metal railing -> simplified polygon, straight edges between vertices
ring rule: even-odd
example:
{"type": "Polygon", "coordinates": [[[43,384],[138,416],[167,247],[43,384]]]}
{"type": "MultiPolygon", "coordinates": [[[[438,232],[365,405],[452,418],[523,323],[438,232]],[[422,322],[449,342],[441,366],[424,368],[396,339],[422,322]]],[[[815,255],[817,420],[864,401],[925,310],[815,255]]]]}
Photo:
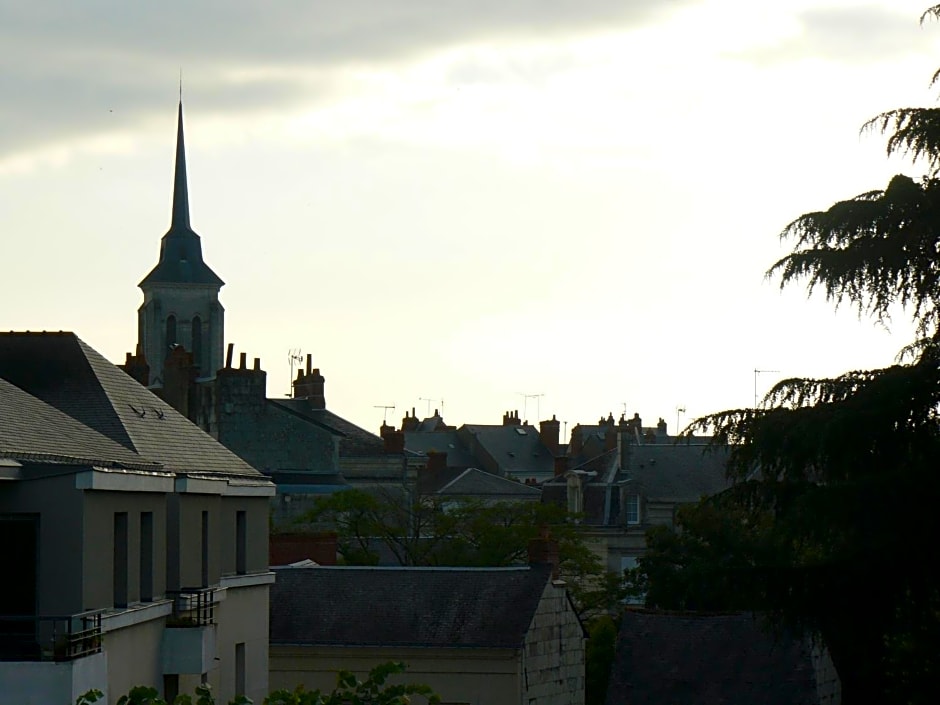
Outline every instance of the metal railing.
{"type": "Polygon", "coordinates": [[[167,596],[173,600],[173,612],[167,623],[167,627],[182,627],[205,626],[215,624],[215,588],[184,588],[176,591],[167,591],[167,596]]]}
{"type": "Polygon", "coordinates": [[[0,661],[68,661],[101,652],[101,617],[104,610],[93,610],[66,616],[0,616],[0,661]]]}

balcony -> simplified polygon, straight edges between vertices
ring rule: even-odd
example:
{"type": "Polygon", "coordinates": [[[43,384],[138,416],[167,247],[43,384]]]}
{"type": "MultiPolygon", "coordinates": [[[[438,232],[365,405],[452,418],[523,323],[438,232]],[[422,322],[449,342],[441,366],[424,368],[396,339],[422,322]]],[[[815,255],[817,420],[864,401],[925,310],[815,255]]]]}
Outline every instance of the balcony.
{"type": "Polygon", "coordinates": [[[46,617],[0,616],[0,683],[4,683],[0,700],[25,704],[42,703],[73,703],[77,696],[93,688],[107,691],[107,658],[101,647],[101,610],[66,616],[46,617]]]}
{"type": "Polygon", "coordinates": [[[201,674],[206,673],[213,668],[216,654],[215,599],[215,590],[211,588],[192,588],[167,593],[173,600],[173,613],[167,619],[162,646],[162,665],[164,674],[201,674]]]}
{"type": "Polygon", "coordinates": [[[177,628],[186,627],[206,626],[215,624],[215,588],[185,588],[181,590],[167,592],[167,596],[173,600],[173,611],[167,622],[167,627],[177,628]]]}
{"type": "Polygon", "coordinates": [[[101,652],[101,617],[103,610],[94,610],[67,616],[0,616],[0,661],[70,661],[101,652]]]}

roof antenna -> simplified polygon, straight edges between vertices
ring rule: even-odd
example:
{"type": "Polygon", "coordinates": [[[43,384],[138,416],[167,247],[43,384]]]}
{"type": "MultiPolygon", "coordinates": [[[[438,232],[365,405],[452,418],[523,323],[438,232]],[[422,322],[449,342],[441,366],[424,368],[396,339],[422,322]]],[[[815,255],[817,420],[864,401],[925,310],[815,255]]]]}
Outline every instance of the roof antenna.
{"type": "Polygon", "coordinates": [[[181,104],[182,98],[182,69],[180,66],[179,71],[179,100],[181,104]]]}

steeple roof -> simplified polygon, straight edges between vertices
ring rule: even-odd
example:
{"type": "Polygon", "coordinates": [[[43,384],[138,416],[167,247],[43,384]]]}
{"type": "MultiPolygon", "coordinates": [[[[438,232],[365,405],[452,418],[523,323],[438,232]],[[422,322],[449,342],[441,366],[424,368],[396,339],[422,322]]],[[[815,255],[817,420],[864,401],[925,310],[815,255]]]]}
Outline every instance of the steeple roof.
{"type": "Polygon", "coordinates": [[[157,265],[140,283],[140,287],[160,283],[200,284],[221,287],[224,283],[203,260],[200,239],[190,226],[187,176],[186,171],[182,104],[180,100],[178,112],[178,125],[172,215],[170,228],[161,240],[160,259],[157,265]]]}

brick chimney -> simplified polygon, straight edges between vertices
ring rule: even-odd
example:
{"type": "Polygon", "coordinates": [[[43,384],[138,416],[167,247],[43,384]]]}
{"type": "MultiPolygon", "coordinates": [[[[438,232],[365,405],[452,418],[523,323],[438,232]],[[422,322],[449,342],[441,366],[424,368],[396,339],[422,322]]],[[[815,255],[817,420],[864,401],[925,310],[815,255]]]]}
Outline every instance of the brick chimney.
{"type": "Polygon", "coordinates": [[[549,528],[544,525],[540,528],[539,536],[530,540],[528,544],[528,560],[531,565],[551,564],[552,568],[552,579],[558,579],[560,562],[558,542],[552,537],[549,528]]]}
{"type": "Polygon", "coordinates": [[[569,446],[569,455],[572,457],[576,457],[581,454],[583,447],[583,435],[581,426],[578,424],[572,428],[569,446]]]}
{"type": "Polygon", "coordinates": [[[620,433],[618,427],[612,425],[607,427],[606,427],[604,435],[604,446],[606,452],[614,449],[617,447],[618,440],[617,440],[620,433]]]}
{"type": "Polygon", "coordinates": [[[539,433],[542,444],[554,455],[558,454],[559,445],[560,423],[553,414],[552,420],[541,421],[539,425],[539,433]]]}
{"type": "Polygon", "coordinates": [[[325,379],[320,373],[319,368],[312,368],[312,355],[308,354],[306,360],[306,371],[298,370],[297,378],[293,383],[293,398],[306,398],[311,408],[316,409],[325,409],[325,379]]]}
{"type": "Polygon", "coordinates": [[[405,417],[402,420],[401,428],[402,432],[412,432],[418,427],[419,423],[414,408],[412,408],[410,416],[406,409],[405,417]]]}
{"type": "Polygon", "coordinates": [[[403,454],[405,451],[405,441],[404,432],[396,430],[394,427],[383,425],[381,434],[384,444],[384,452],[387,454],[403,454]]]}
{"type": "Polygon", "coordinates": [[[567,456],[554,456],[554,477],[558,477],[565,474],[568,469],[568,462],[569,460],[567,456]]]}
{"type": "Polygon", "coordinates": [[[193,355],[178,344],[171,349],[164,359],[163,386],[159,394],[166,402],[184,416],[189,418],[191,392],[197,376],[193,355]]]}
{"type": "Polygon", "coordinates": [[[150,368],[141,350],[140,343],[136,348],[136,354],[131,354],[130,352],[126,353],[126,359],[124,365],[119,366],[130,376],[145,387],[149,385],[149,376],[150,368]]]}
{"type": "Polygon", "coordinates": [[[503,426],[521,426],[521,420],[519,419],[518,410],[514,410],[516,411],[508,412],[508,411],[504,413],[502,423],[503,426]]]}
{"type": "Polygon", "coordinates": [[[427,462],[427,470],[430,472],[437,472],[446,470],[447,466],[447,453],[442,451],[432,451],[427,452],[428,461],[427,462]]]}

